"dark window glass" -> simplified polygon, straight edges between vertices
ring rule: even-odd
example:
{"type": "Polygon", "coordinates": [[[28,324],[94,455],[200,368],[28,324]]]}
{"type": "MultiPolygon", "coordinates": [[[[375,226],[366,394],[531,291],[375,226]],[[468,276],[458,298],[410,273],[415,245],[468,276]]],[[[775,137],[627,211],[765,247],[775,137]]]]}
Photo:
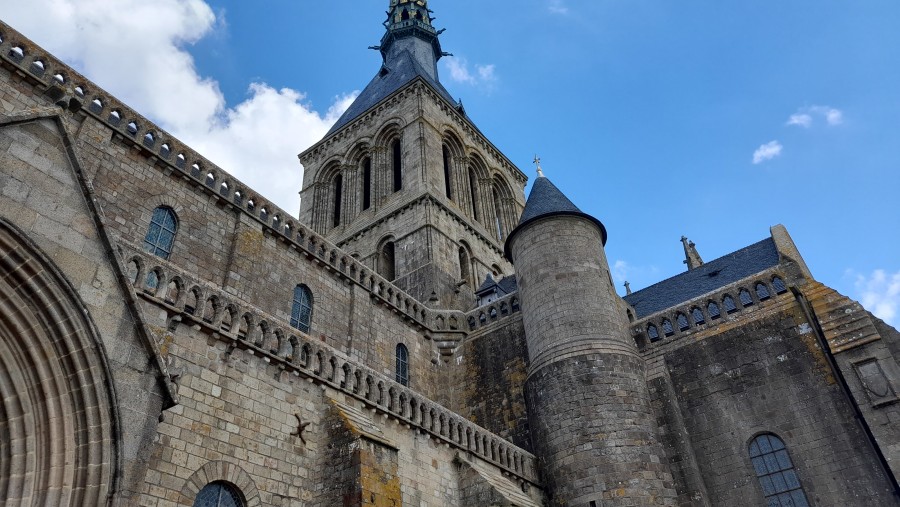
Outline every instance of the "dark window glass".
{"type": "Polygon", "coordinates": [[[785,293],[787,289],[783,281],[780,277],[776,277],[772,279],[772,284],[776,294],[780,294],[785,293]]]}
{"type": "Polygon", "coordinates": [[[709,302],[708,307],[707,307],[709,315],[711,319],[716,319],[720,317],[721,313],[718,305],[714,302],[709,302]]]}
{"type": "Polygon", "coordinates": [[[787,450],[782,440],[774,435],[768,434],[759,436],[752,441],[749,447],[749,452],[754,471],[759,481],[768,505],[779,507],[808,507],[808,503],[787,450]]]}
{"type": "Polygon", "coordinates": [[[686,316],[682,313],[678,313],[676,316],[676,320],[680,331],[684,331],[688,329],[690,325],[686,316]]]}
{"type": "Polygon", "coordinates": [[[362,209],[365,210],[369,209],[371,205],[371,183],[372,179],[371,172],[371,159],[367,157],[363,163],[363,198],[362,209]]]}
{"type": "Polygon", "coordinates": [[[452,194],[451,187],[452,189],[451,170],[451,163],[450,154],[448,149],[445,145],[443,149],[444,181],[445,181],[445,194],[448,199],[452,199],[452,194]]]}
{"type": "Polygon", "coordinates": [[[227,484],[222,482],[214,482],[205,486],[197,495],[194,502],[193,507],[243,507],[244,503],[240,495],[234,488],[227,484]]]}
{"type": "Polygon", "coordinates": [[[402,189],[402,154],[401,141],[398,139],[393,142],[392,149],[393,157],[392,155],[393,163],[393,191],[396,192],[402,189]]]}
{"type": "Polygon", "coordinates": [[[740,289],[739,296],[742,306],[746,307],[753,305],[753,300],[751,295],[749,291],[745,289],[740,289]]]}
{"type": "Polygon", "coordinates": [[[340,225],[341,221],[342,194],[343,192],[342,175],[337,175],[334,180],[333,187],[333,221],[332,225],[336,227],[340,225]]]}
{"type": "Polygon", "coordinates": [[[734,299],[728,295],[723,299],[723,305],[726,312],[730,314],[738,310],[737,309],[734,299]]]}
{"type": "Polygon", "coordinates": [[[159,207],[154,210],[152,217],[151,223],[143,244],[144,249],[148,252],[164,259],[168,259],[171,253],[174,241],[174,237],[177,230],[177,218],[172,210],[167,207],[159,207]]]}
{"type": "Polygon", "coordinates": [[[658,330],[656,326],[652,324],[648,326],[647,330],[648,336],[651,342],[659,341],[660,337],[658,330]]]}
{"type": "Polygon", "coordinates": [[[472,206],[473,217],[476,221],[480,221],[479,207],[478,190],[478,180],[473,169],[469,167],[469,178],[472,206]]]}
{"type": "Polygon", "coordinates": [[[760,301],[765,300],[769,298],[770,294],[768,289],[765,284],[761,283],[757,283],[755,287],[756,292],[760,301]]]}
{"type": "Polygon", "coordinates": [[[398,344],[396,348],[396,382],[397,382],[404,386],[409,386],[409,353],[407,347],[403,344],[398,344]]]}
{"type": "Polygon", "coordinates": [[[390,241],[382,246],[379,259],[379,273],[389,281],[393,281],[396,276],[395,243],[390,241]]]}
{"type": "Polygon", "coordinates": [[[291,326],[305,333],[309,333],[311,328],[311,318],[313,307],[312,295],[310,289],[304,285],[297,285],[294,291],[291,316],[291,326]]]}
{"type": "Polygon", "coordinates": [[[702,311],[696,307],[692,309],[691,314],[695,324],[699,325],[705,323],[705,318],[702,311]]]}
{"type": "Polygon", "coordinates": [[[662,326],[665,336],[672,336],[674,333],[674,329],[672,324],[670,320],[666,319],[664,319],[662,323],[662,326]]]}

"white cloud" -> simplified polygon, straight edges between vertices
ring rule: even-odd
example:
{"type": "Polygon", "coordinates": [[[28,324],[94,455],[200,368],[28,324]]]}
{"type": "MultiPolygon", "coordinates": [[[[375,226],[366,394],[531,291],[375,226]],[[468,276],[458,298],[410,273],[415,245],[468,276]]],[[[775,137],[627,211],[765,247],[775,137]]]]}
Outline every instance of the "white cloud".
{"type": "Polygon", "coordinates": [[[658,281],[659,269],[654,266],[634,266],[623,260],[616,260],[613,264],[611,270],[612,276],[617,287],[622,287],[626,281],[630,282],[633,287],[640,287],[647,286],[658,281]]]}
{"type": "Polygon", "coordinates": [[[550,0],[548,5],[548,9],[551,13],[564,15],[568,14],[569,10],[565,4],[563,0],[550,0]]]}
{"type": "Polygon", "coordinates": [[[892,274],[882,269],[877,269],[867,276],[851,271],[847,273],[855,276],[855,282],[856,296],[862,305],[876,316],[889,324],[896,326],[900,321],[898,314],[900,310],[900,271],[892,274]]]}
{"type": "Polygon", "coordinates": [[[777,140],[762,145],[753,153],[753,164],[759,164],[765,161],[770,160],[781,155],[783,147],[777,140]]]}
{"type": "Polygon", "coordinates": [[[488,87],[497,81],[496,68],[495,64],[478,64],[474,66],[474,72],[469,70],[469,66],[467,60],[462,57],[454,57],[452,58],[447,58],[445,65],[450,74],[450,78],[455,82],[472,85],[487,85],[488,87]]]}
{"type": "Polygon", "coordinates": [[[216,80],[200,75],[186,47],[225,27],[224,20],[217,16],[204,0],[31,0],[27,2],[0,0],[0,9],[6,21],[62,60],[67,62],[119,99],[150,119],[295,216],[299,208],[298,192],[302,183],[302,169],[295,156],[323,136],[348,105],[352,96],[340,97],[324,115],[312,109],[301,92],[289,89],[276,90],[262,83],[250,84],[248,97],[240,104],[229,108],[216,80]]]}
{"type": "Polygon", "coordinates": [[[800,113],[791,115],[786,125],[794,125],[801,126],[808,129],[811,125],[813,120],[809,114],[803,114],[800,113]]]}
{"type": "Polygon", "coordinates": [[[813,106],[799,109],[797,113],[791,115],[786,123],[789,126],[800,126],[804,128],[809,128],[814,122],[814,117],[820,117],[828,126],[836,126],[843,123],[843,111],[829,106],[813,106]]]}

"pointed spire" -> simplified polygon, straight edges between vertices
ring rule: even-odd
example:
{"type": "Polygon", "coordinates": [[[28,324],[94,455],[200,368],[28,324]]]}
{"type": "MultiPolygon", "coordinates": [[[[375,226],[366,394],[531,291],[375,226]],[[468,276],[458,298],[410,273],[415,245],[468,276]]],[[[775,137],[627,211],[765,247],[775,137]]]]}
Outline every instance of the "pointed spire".
{"type": "Polygon", "coordinates": [[[626,290],[626,294],[629,295],[630,295],[633,293],[629,282],[627,281],[625,281],[624,286],[626,290]]]}
{"type": "Polygon", "coordinates": [[[683,245],[686,259],[683,262],[688,266],[688,270],[691,270],[703,265],[704,263],[697,250],[694,242],[688,240],[687,236],[682,236],[681,241],[683,245]]]}
{"type": "Polygon", "coordinates": [[[423,68],[431,74],[432,79],[437,79],[437,71],[436,64],[439,59],[447,54],[442,51],[438,37],[444,30],[436,30],[432,24],[433,18],[425,0],[390,0],[388,16],[384,24],[386,31],[379,46],[373,46],[381,52],[385,63],[389,64],[403,52],[408,50],[423,68]]]}

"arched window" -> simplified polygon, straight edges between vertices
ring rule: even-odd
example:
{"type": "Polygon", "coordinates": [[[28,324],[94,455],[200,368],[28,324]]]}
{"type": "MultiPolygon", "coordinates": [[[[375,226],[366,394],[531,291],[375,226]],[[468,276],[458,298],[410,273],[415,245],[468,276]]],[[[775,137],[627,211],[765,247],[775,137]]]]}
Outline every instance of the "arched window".
{"type": "Polygon", "coordinates": [[[305,333],[309,333],[311,326],[311,318],[313,307],[313,299],[310,289],[305,285],[300,284],[296,286],[294,291],[291,315],[291,326],[305,333]]]}
{"type": "Polygon", "coordinates": [[[676,320],[680,331],[684,331],[690,328],[690,324],[685,314],[679,312],[676,316],[676,320]]]}
{"type": "Polygon", "coordinates": [[[342,175],[338,174],[333,181],[333,219],[332,224],[335,228],[341,224],[341,210],[342,204],[343,182],[342,175]]]}
{"type": "Polygon", "coordinates": [[[757,437],[752,441],[749,447],[749,453],[755,472],[763,491],[768,506],[782,507],[780,506],[805,507],[809,506],[807,499],[800,483],[792,462],[784,443],[780,438],[772,434],[765,434],[757,437]]]}
{"type": "Polygon", "coordinates": [[[143,245],[145,250],[150,253],[164,259],[168,259],[171,253],[178,225],[178,221],[174,211],[170,208],[161,206],[155,209],[152,216],[150,227],[145,237],[143,245]]]}
{"type": "Polygon", "coordinates": [[[363,181],[362,204],[362,209],[365,210],[369,209],[371,205],[372,172],[371,165],[371,158],[366,157],[363,162],[363,181]]]}
{"type": "Polygon", "coordinates": [[[403,343],[396,345],[396,382],[404,386],[409,386],[409,353],[407,348],[403,343]]]}
{"type": "Polygon", "coordinates": [[[396,139],[392,144],[393,180],[393,191],[396,192],[402,190],[402,148],[400,139],[396,139]]]}
{"type": "Polygon", "coordinates": [[[670,320],[668,319],[664,319],[662,323],[662,326],[665,336],[672,336],[674,333],[674,329],[670,320]]]}
{"type": "Polygon", "coordinates": [[[460,272],[460,281],[465,281],[467,285],[471,285],[471,274],[470,257],[468,252],[465,246],[460,246],[458,252],[459,256],[460,272]]]}
{"type": "Polygon", "coordinates": [[[503,224],[502,202],[496,188],[492,189],[492,193],[494,204],[495,217],[496,227],[497,236],[498,240],[502,241],[505,235],[503,224]]]}
{"type": "Polygon", "coordinates": [[[753,305],[753,300],[751,295],[749,291],[745,289],[741,289],[739,293],[739,298],[741,302],[742,306],[747,307],[753,305]]]}
{"type": "Polygon", "coordinates": [[[761,283],[756,283],[755,290],[760,301],[762,301],[770,298],[770,294],[768,289],[765,284],[761,283]]]}
{"type": "Polygon", "coordinates": [[[478,179],[473,168],[469,167],[469,184],[471,196],[473,217],[476,221],[480,221],[479,207],[478,190],[478,179]]]}
{"type": "Polygon", "coordinates": [[[705,318],[702,311],[699,308],[695,307],[691,310],[691,315],[696,325],[700,325],[705,323],[705,318]]]}
{"type": "Polygon", "coordinates": [[[383,244],[380,250],[378,261],[378,273],[389,281],[394,281],[396,274],[395,245],[393,241],[388,241],[383,244]]]}
{"type": "Polygon", "coordinates": [[[725,311],[729,314],[734,313],[737,309],[734,299],[730,295],[726,295],[723,300],[723,304],[725,311]]]}
{"type": "Polygon", "coordinates": [[[651,342],[655,342],[659,340],[660,336],[658,330],[656,326],[652,324],[649,324],[647,330],[648,336],[651,342]]]}
{"type": "Polygon", "coordinates": [[[245,503],[240,493],[237,489],[226,483],[217,481],[206,485],[197,495],[192,507],[243,507],[245,503]]]}
{"type": "Polygon", "coordinates": [[[709,315],[712,320],[719,318],[721,315],[719,307],[716,303],[711,301],[707,307],[709,315]]]}
{"type": "Polygon", "coordinates": [[[773,288],[777,294],[782,294],[788,291],[784,282],[781,278],[777,276],[773,278],[772,283],[773,288]]]}
{"type": "Polygon", "coordinates": [[[446,146],[443,146],[443,164],[444,170],[445,192],[447,198],[452,200],[452,193],[451,164],[450,152],[446,146]]]}

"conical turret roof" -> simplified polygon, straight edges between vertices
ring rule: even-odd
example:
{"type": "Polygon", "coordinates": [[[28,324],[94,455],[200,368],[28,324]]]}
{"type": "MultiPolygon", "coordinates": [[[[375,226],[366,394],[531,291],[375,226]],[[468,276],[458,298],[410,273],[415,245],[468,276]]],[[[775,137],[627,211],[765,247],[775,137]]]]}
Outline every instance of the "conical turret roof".
{"type": "Polygon", "coordinates": [[[567,215],[583,217],[595,223],[601,230],[603,246],[607,241],[607,233],[603,224],[596,218],[583,212],[567,197],[541,172],[533,185],[518,225],[508,236],[505,243],[505,256],[512,261],[511,244],[512,238],[527,224],[546,217],[567,215]]]}

